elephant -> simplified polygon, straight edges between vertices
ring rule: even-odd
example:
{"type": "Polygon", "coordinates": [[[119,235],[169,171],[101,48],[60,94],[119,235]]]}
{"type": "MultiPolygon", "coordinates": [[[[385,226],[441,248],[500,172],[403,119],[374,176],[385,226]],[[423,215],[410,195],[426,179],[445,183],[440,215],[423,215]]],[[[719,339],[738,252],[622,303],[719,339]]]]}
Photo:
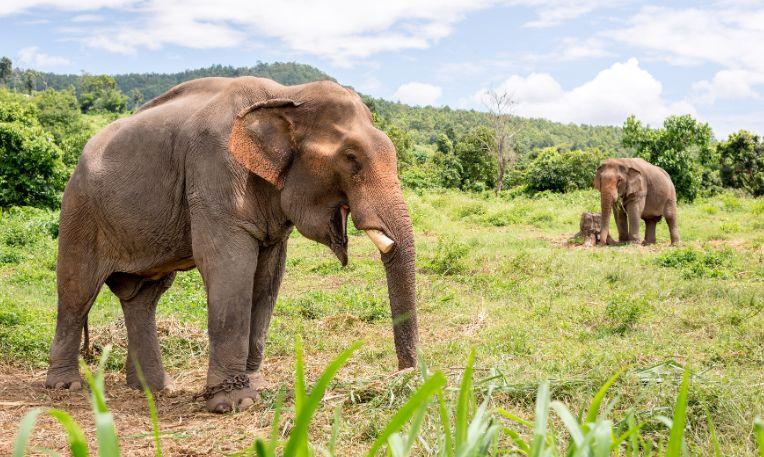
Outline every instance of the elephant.
{"type": "MultiPolygon", "coordinates": [[[[573,238],[573,240],[583,238],[583,245],[589,247],[599,243],[600,239],[601,225],[601,214],[599,213],[585,212],[581,214],[579,227],[579,231],[573,238]]],[[[606,240],[607,244],[613,244],[615,243],[609,235],[606,240]]]]}
{"type": "Polygon", "coordinates": [[[141,389],[136,363],[152,391],[164,389],[169,382],[162,365],[154,314],[161,294],[171,286],[176,272],[197,268],[205,285],[208,310],[209,359],[204,397],[208,411],[222,413],[251,407],[256,394],[249,384],[262,364],[268,327],[285,268],[287,241],[294,227],[306,238],[328,246],[344,267],[348,261],[347,217],[377,245],[386,275],[398,369],[415,367],[418,338],[416,309],[415,252],[412,224],[398,178],[396,150],[390,139],[373,125],[371,112],[356,92],[328,80],[287,87],[268,79],[247,76],[234,78],[211,77],[184,82],[143,105],[131,116],[114,121],[88,141],[64,192],[60,216],[57,274],[58,299],[56,329],[51,347],[46,387],[75,390],[83,385],[78,368],[78,349],[88,313],[104,282],[121,301],[128,338],[126,373],[128,386],[141,389]]]}
{"type": "Polygon", "coordinates": [[[620,242],[639,243],[639,219],[643,219],[646,225],[644,244],[647,245],[656,243],[655,233],[657,224],[664,216],[669,228],[672,246],[680,241],[677,223],[677,202],[675,189],[672,180],[666,171],[640,158],[619,158],[606,160],[597,168],[593,184],[600,192],[601,200],[601,221],[600,244],[605,245],[608,240],[611,208],[614,213],[618,230],[620,242]]]}

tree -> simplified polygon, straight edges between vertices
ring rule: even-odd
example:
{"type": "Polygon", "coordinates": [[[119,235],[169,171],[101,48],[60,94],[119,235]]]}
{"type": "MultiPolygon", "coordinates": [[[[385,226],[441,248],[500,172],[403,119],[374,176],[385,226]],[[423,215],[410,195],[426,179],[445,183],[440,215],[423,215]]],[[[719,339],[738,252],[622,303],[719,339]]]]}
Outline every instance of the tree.
{"type": "Polygon", "coordinates": [[[105,111],[118,113],[124,111],[127,103],[127,99],[117,87],[114,78],[108,75],[95,75],[83,74],[81,78],[81,84],[80,105],[82,112],[86,113],[92,111],[105,111]]]}
{"type": "Polygon", "coordinates": [[[32,98],[33,103],[37,106],[38,110],[37,118],[44,129],[52,135],[54,140],[62,151],[64,164],[73,168],[77,162],[85,144],[94,132],[82,114],[74,92],[74,87],[64,91],[56,91],[52,89],[48,89],[36,93],[32,98]]]}
{"type": "Polygon", "coordinates": [[[144,99],[143,94],[139,89],[135,88],[130,90],[129,94],[129,98],[131,103],[131,108],[136,109],[143,104],[144,99]]]}
{"type": "Polygon", "coordinates": [[[63,188],[65,177],[65,170],[61,157],[61,152],[52,139],[39,124],[34,116],[35,109],[21,101],[3,101],[0,105],[0,209],[16,205],[22,205],[44,207],[57,207],[59,200],[59,195],[63,188]]]}
{"type": "Polygon", "coordinates": [[[5,85],[10,79],[13,73],[12,61],[7,57],[3,56],[0,60],[0,84],[5,85]]]}
{"type": "Polygon", "coordinates": [[[493,140],[485,145],[491,149],[496,157],[497,168],[496,193],[501,192],[507,167],[515,162],[517,156],[514,143],[515,137],[519,131],[519,124],[513,123],[515,100],[508,91],[498,91],[490,89],[485,92],[483,102],[488,111],[488,124],[493,132],[493,140]]]}
{"type": "Polygon", "coordinates": [[[764,195],[764,139],[745,130],[741,130],[730,135],[726,141],[717,144],[717,150],[720,156],[721,166],[721,177],[723,185],[735,188],[743,188],[756,197],[764,195]]]}
{"type": "Polygon", "coordinates": [[[24,89],[27,93],[31,95],[32,91],[36,89],[38,80],[40,75],[37,71],[28,69],[23,72],[22,80],[24,89]]]}
{"type": "Polygon", "coordinates": [[[494,187],[497,174],[496,158],[492,153],[495,149],[494,131],[484,126],[473,128],[461,137],[453,149],[462,170],[459,187],[464,190],[477,190],[494,187]]]}
{"type": "Polygon", "coordinates": [[[718,184],[715,169],[718,163],[715,157],[715,151],[711,144],[712,132],[707,123],[700,123],[689,115],[667,117],[662,128],[654,129],[644,126],[633,116],[629,116],[624,124],[622,142],[625,147],[634,149],[637,155],[651,163],[664,169],[670,176],[675,186],[679,198],[690,202],[697,197],[703,186],[710,188],[718,184]]]}
{"type": "Polygon", "coordinates": [[[385,133],[391,140],[396,150],[398,169],[400,170],[402,167],[411,162],[411,152],[412,142],[408,131],[397,127],[393,125],[391,125],[383,129],[385,133]]]}
{"type": "Polygon", "coordinates": [[[538,153],[537,157],[530,163],[523,177],[529,191],[534,192],[549,190],[562,193],[591,187],[597,167],[606,156],[600,150],[595,148],[583,150],[566,151],[555,148],[546,148],[538,153]]]}

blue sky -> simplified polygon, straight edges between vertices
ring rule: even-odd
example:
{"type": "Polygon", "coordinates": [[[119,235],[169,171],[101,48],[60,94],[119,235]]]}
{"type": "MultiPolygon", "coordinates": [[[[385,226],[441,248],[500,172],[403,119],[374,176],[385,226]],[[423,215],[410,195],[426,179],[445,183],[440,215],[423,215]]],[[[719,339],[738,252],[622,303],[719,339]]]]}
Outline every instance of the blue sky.
{"type": "Polygon", "coordinates": [[[620,125],[630,112],[654,127],[670,114],[689,113],[711,124],[718,138],[742,127],[764,135],[764,1],[736,0],[700,2],[636,2],[625,0],[392,0],[383,2],[286,0],[277,2],[260,0],[0,0],[0,54],[10,56],[17,66],[47,71],[79,73],[169,72],[215,64],[252,65],[259,61],[295,61],[311,64],[367,94],[413,104],[481,109],[484,90],[491,89],[512,93],[517,114],[567,122],[620,125]]]}

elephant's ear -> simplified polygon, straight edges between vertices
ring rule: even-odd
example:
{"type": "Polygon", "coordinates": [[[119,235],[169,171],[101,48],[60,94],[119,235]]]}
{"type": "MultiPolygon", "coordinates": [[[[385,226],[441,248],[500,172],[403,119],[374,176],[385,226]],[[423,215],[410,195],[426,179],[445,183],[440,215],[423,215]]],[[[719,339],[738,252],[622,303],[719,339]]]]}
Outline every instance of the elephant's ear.
{"type": "Polygon", "coordinates": [[[240,111],[234,121],[228,144],[228,149],[237,162],[252,172],[258,175],[278,188],[282,188],[286,170],[291,162],[296,149],[293,123],[294,109],[302,103],[290,99],[276,98],[256,103],[240,111]]]}
{"type": "Polygon", "coordinates": [[[645,185],[640,171],[634,168],[629,168],[627,174],[627,179],[626,190],[625,195],[628,196],[645,192],[645,185]]]}
{"type": "Polygon", "coordinates": [[[605,164],[601,164],[597,169],[593,180],[593,185],[595,189],[600,190],[601,184],[601,179],[600,177],[601,171],[605,166],[605,164]]]}

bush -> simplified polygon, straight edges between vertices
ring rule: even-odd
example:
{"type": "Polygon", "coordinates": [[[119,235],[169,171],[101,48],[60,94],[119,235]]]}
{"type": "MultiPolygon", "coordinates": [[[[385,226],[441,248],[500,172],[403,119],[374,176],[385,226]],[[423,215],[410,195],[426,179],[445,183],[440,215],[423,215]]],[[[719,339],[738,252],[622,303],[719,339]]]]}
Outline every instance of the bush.
{"type": "Polygon", "coordinates": [[[423,270],[443,275],[452,275],[461,273],[467,270],[467,266],[464,264],[463,259],[469,251],[469,245],[459,242],[454,237],[446,237],[439,240],[434,255],[426,261],[423,270]]]}
{"type": "Polygon", "coordinates": [[[702,188],[712,190],[718,187],[718,159],[711,145],[712,132],[708,124],[699,122],[688,115],[667,117],[662,128],[654,130],[642,125],[633,115],[624,122],[622,142],[625,147],[633,148],[638,156],[663,169],[669,174],[674,184],[679,200],[692,201],[699,195],[702,188]]]}
{"type": "Polygon", "coordinates": [[[717,150],[719,154],[721,163],[720,175],[724,186],[744,189],[756,197],[764,195],[764,139],[745,131],[745,129],[730,135],[727,141],[717,143],[717,150]]]}
{"type": "Polygon", "coordinates": [[[593,149],[566,151],[561,151],[554,148],[547,148],[540,151],[537,156],[527,167],[522,178],[529,192],[549,191],[562,193],[591,187],[596,168],[606,155],[597,149],[593,149]]]}
{"type": "Polygon", "coordinates": [[[59,195],[65,183],[65,170],[61,152],[52,139],[39,125],[36,120],[29,120],[24,109],[19,110],[17,119],[13,120],[8,114],[6,105],[6,113],[0,113],[0,162],[0,209],[16,205],[44,207],[56,207],[59,203],[59,195]]]}
{"type": "Polygon", "coordinates": [[[62,91],[56,91],[52,89],[47,90],[36,93],[32,99],[38,109],[37,118],[44,129],[52,135],[54,140],[62,151],[64,163],[71,168],[76,164],[87,141],[94,133],[92,128],[83,118],[73,89],[62,91]]]}

